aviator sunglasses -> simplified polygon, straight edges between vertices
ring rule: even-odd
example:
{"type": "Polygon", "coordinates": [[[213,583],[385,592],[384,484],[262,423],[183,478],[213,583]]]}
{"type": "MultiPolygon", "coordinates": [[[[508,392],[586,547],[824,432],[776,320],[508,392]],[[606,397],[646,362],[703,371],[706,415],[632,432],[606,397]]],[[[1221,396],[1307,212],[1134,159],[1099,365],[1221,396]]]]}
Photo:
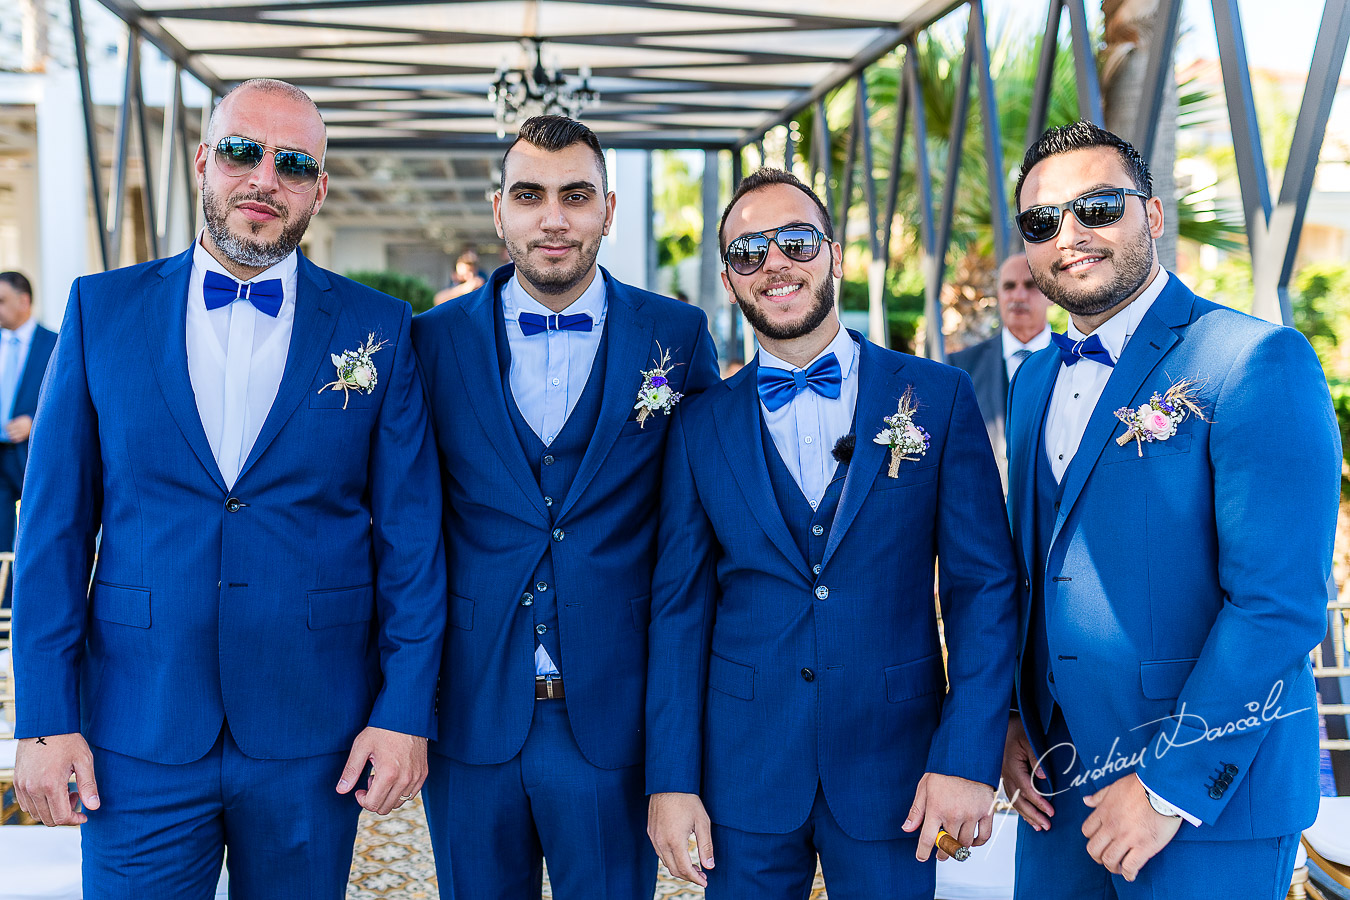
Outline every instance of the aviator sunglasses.
{"type": "Polygon", "coordinates": [[[228,136],[221,139],[212,150],[216,154],[217,164],[227,176],[236,177],[249,173],[259,165],[267,152],[271,151],[274,156],[274,167],[281,184],[294,193],[306,193],[314,189],[321,171],[320,163],[311,156],[300,151],[271,147],[254,140],[239,136],[228,136]]]}
{"type": "Polygon", "coordinates": [[[1124,216],[1126,195],[1135,196],[1147,201],[1150,195],[1134,189],[1112,187],[1092,191],[1063,204],[1038,206],[1027,209],[1016,217],[1020,232],[1027,243],[1039,243],[1051,240],[1059,233],[1065,211],[1071,211],[1079,223],[1086,228],[1100,228],[1117,223],[1124,216]]]}
{"type": "Polygon", "coordinates": [[[806,262],[815,258],[826,239],[822,231],[809,224],[798,223],[767,231],[742,235],[730,242],[724,255],[724,262],[739,275],[749,275],[759,270],[766,260],[770,243],[775,243],[786,258],[799,262],[806,262]]]}

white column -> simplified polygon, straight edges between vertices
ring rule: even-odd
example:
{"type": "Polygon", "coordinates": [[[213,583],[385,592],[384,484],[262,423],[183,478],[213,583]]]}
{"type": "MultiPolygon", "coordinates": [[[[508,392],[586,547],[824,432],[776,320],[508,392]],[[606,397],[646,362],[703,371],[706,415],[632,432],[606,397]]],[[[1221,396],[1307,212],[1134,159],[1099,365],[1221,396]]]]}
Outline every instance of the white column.
{"type": "Polygon", "coordinates": [[[85,133],[78,77],[74,71],[53,68],[42,79],[42,92],[36,104],[37,146],[37,215],[41,263],[37,267],[37,285],[40,322],[49,328],[58,329],[63,317],[70,288],[75,278],[90,271],[87,238],[90,232],[90,196],[85,133]]]}
{"type": "Polygon", "coordinates": [[[650,173],[647,150],[610,150],[607,155],[609,187],[617,196],[615,217],[608,236],[603,241],[597,261],[622,283],[649,290],[649,256],[651,252],[651,192],[650,173]]]}

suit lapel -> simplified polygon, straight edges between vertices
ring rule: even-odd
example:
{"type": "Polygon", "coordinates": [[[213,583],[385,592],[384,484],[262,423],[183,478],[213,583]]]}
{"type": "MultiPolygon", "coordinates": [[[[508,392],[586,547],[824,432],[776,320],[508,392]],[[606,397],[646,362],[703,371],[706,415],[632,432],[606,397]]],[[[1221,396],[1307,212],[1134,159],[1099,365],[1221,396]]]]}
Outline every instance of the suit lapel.
{"type": "MultiPolygon", "coordinates": [[[[325,274],[300,254],[298,259],[296,307],[286,364],[276,396],[255,442],[235,481],[236,486],[266,450],[312,386],[315,374],[329,359],[329,350],[336,324],[339,303],[325,274]]],[[[392,362],[392,350],[374,357],[376,366],[392,362]]],[[[394,339],[397,335],[377,335],[375,339],[394,339]]],[[[354,340],[365,341],[364,333],[354,340]]]]}
{"type": "MultiPolygon", "coordinates": [[[[873,440],[885,417],[894,413],[903,390],[900,384],[899,372],[904,364],[904,358],[899,355],[894,363],[884,363],[878,349],[860,336],[855,336],[860,345],[858,393],[855,414],[855,447],[822,559],[822,567],[827,565],[871,489],[889,449],[873,440]]],[[[922,425],[923,413],[921,405],[918,420],[922,425]]],[[[922,404],[923,398],[916,396],[915,400],[922,404]]]]}
{"type": "Polygon", "coordinates": [[[1115,410],[1130,404],[1148,377],[1179,338],[1173,327],[1185,325],[1195,296],[1172,276],[1166,288],[1144,315],[1117,363],[1090,418],[1082,439],[1064,477],[1061,504],[1050,544],[1052,546],[1107,443],[1122,425],[1114,414],[1115,410]]]}
{"type": "Polygon", "coordinates": [[[508,414],[497,351],[495,324],[497,298],[502,287],[515,271],[509,264],[498,268],[486,284],[461,306],[454,324],[448,330],[465,389],[464,400],[472,407],[484,433],[483,443],[492,448],[539,516],[547,522],[548,515],[538,483],[531,471],[508,414]]]}
{"type": "Polygon", "coordinates": [[[187,366],[186,337],[186,308],[193,247],[185,252],[166,260],[157,270],[162,280],[148,290],[142,309],[145,320],[143,331],[155,376],[172,417],[205,470],[224,493],[226,486],[202,426],[187,366]]]}
{"type": "Polygon", "coordinates": [[[761,421],[759,399],[756,383],[759,363],[757,358],[739,372],[728,385],[730,392],[719,400],[714,410],[717,431],[727,462],[751,512],[771,541],[802,576],[810,580],[806,563],[784,520],[769,478],[761,432],[761,421]]]}
{"type": "Polygon", "coordinates": [[[598,274],[605,279],[607,298],[606,328],[608,335],[602,403],[595,429],[558,516],[559,521],[568,513],[585,490],[612,449],[622,427],[631,418],[642,382],[641,372],[657,363],[651,356],[654,324],[650,316],[640,311],[641,299],[600,269],[598,274]]]}
{"type": "Polygon", "coordinates": [[[1024,362],[1017,372],[1017,405],[1010,412],[1011,433],[1010,459],[1017,463],[1009,466],[1009,488],[1010,516],[1015,533],[1021,537],[1021,547],[1025,570],[1029,576],[1038,574],[1038,567],[1032,564],[1035,551],[1035,512],[1034,505],[1035,477],[1039,439],[1061,363],[1059,353],[1052,348],[1036,354],[1024,362]]]}

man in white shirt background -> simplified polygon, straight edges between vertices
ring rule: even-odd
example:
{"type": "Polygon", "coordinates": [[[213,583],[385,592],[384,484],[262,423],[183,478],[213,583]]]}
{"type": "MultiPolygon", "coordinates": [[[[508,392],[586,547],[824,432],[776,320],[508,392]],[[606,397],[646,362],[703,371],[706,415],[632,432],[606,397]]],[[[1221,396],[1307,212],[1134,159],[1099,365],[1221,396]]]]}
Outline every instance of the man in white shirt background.
{"type": "Polygon", "coordinates": [[[998,269],[996,295],[1001,327],[989,338],[952,354],[947,361],[970,375],[1005,487],[1007,463],[1004,429],[1008,386],[1018,367],[1033,353],[1049,346],[1051,331],[1046,319],[1049,301],[1034,281],[1025,254],[1018,252],[1005,259],[998,269]]]}
{"type": "MultiPolygon", "coordinates": [[[[33,315],[32,287],[27,277],[16,271],[0,272],[0,552],[13,551],[16,522],[16,505],[20,499],[28,455],[28,443],[40,388],[56,339],[55,333],[41,326],[33,315]]],[[[12,595],[12,578],[5,587],[0,606],[8,606],[12,595]]]]}

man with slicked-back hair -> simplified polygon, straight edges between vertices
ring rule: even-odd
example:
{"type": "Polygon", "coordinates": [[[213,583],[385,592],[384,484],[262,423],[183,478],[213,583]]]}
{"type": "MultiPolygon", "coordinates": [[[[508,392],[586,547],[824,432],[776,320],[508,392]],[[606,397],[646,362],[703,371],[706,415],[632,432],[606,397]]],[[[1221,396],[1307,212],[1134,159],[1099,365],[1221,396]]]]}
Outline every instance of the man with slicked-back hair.
{"type": "Polygon", "coordinates": [[[449,618],[439,693],[440,733],[432,748],[426,803],[442,893],[460,900],[538,900],[544,859],[557,900],[651,900],[657,861],[645,834],[644,711],[652,568],[663,455],[673,408],[717,381],[716,354],[701,310],[620,283],[595,263],[601,241],[613,223],[616,196],[608,190],[602,147],[589,127],[561,116],[528,119],[502,161],[502,184],[493,201],[496,226],[512,259],[473,294],[450,300],[414,320],[413,338],[426,379],[442,465],[449,618]]]}

